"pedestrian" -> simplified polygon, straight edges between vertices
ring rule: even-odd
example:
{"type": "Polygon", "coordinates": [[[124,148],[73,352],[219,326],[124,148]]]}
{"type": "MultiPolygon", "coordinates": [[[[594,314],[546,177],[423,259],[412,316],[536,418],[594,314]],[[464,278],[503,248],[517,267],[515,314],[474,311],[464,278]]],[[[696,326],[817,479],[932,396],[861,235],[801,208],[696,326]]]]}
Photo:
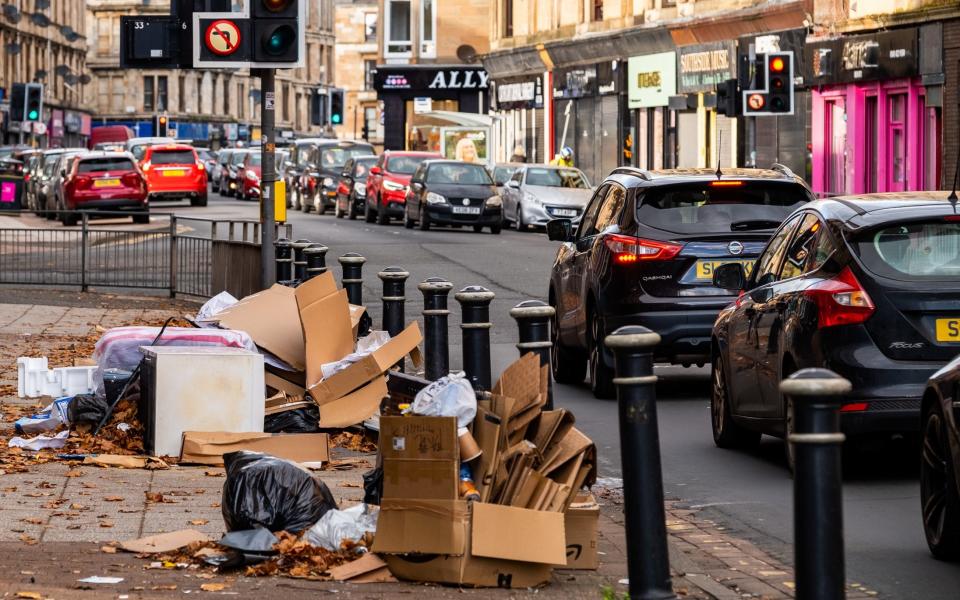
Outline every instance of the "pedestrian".
{"type": "Polygon", "coordinates": [[[569,146],[565,146],[553,159],[550,164],[555,166],[572,167],[574,166],[573,151],[569,146]]]}
{"type": "Polygon", "coordinates": [[[515,163],[526,163],[527,159],[525,150],[523,146],[518,144],[514,149],[509,161],[515,163]]]}

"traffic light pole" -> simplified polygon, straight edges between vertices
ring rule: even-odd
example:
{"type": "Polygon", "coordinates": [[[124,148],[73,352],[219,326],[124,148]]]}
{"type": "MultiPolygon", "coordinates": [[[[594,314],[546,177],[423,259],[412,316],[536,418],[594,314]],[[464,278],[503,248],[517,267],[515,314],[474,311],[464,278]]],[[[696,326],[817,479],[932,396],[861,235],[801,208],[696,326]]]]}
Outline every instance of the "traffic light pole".
{"type": "Polygon", "coordinates": [[[274,188],[276,180],[275,149],[275,69],[269,68],[259,70],[263,100],[261,114],[261,203],[260,208],[261,232],[261,288],[266,289],[276,282],[274,244],[276,235],[275,222],[274,188]]]}

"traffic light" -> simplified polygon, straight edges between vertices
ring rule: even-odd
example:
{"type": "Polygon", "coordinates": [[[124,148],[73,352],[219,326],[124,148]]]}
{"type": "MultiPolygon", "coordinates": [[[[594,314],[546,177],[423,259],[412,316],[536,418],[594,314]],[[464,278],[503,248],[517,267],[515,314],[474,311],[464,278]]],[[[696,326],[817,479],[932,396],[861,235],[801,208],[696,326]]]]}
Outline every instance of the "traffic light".
{"type": "Polygon", "coordinates": [[[160,137],[165,137],[168,135],[169,127],[169,123],[168,116],[164,114],[165,115],[156,115],[154,118],[154,128],[155,136],[160,137]]]}
{"type": "Polygon", "coordinates": [[[12,121],[24,121],[26,110],[26,85],[22,83],[14,83],[11,90],[10,109],[9,115],[12,121]]]}
{"type": "Polygon", "coordinates": [[[716,109],[717,113],[729,117],[738,117],[741,113],[740,98],[736,79],[729,79],[717,84],[716,89],[716,109]]]}
{"type": "MultiPolygon", "coordinates": [[[[252,0],[253,46],[253,61],[265,63],[288,62],[297,62],[299,58],[300,23],[298,21],[299,0],[252,0]]],[[[309,0],[302,0],[305,4],[309,0]]]]}
{"type": "Polygon", "coordinates": [[[792,52],[774,52],[763,54],[757,54],[752,66],[754,72],[753,89],[745,89],[742,93],[744,116],[763,116],[792,115],[794,111],[794,57],[792,52]]]}
{"type": "Polygon", "coordinates": [[[344,124],[344,89],[330,89],[330,124],[335,126],[344,124]]]}
{"type": "Polygon", "coordinates": [[[193,64],[194,68],[297,68],[305,65],[305,33],[307,0],[247,0],[244,12],[194,12],[193,19],[194,58],[193,64]]]}
{"type": "Polygon", "coordinates": [[[24,121],[34,122],[38,122],[42,120],[43,98],[43,84],[37,83],[30,83],[25,85],[25,98],[24,121]]]}

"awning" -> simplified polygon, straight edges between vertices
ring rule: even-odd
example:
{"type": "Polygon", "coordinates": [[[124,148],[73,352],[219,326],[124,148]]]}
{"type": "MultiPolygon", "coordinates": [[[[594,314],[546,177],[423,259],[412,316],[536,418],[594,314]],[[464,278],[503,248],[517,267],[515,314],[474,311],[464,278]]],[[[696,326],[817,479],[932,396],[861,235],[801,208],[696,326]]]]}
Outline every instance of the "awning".
{"type": "Polygon", "coordinates": [[[736,39],[745,35],[756,35],[805,26],[804,21],[807,17],[804,0],[773,0],[756,7],[733,11],[719,11],[715,13],[702,14],[671,21],[667,24],[676,46],[681,46],[736,39]]]}
{"type": "Polygon", "coordinates": [[[535,47],[524,47],[502,50],[482,56],[481,60],[485,69],[490,75],[495,80],[511,77],[540,74],[549,70],[541,58],[539,49],[535,47]]]}
{"type": "Polygon", "coordinates": [[[624,60],[630,57],[651,54],[673,50],[674,43],[667,29],[659,25],[655,27],[647,26],[581,36],[566,41],[546,44],[547,51],[555,66],[560,67],[584,65],[616,60],[624,60]]]}

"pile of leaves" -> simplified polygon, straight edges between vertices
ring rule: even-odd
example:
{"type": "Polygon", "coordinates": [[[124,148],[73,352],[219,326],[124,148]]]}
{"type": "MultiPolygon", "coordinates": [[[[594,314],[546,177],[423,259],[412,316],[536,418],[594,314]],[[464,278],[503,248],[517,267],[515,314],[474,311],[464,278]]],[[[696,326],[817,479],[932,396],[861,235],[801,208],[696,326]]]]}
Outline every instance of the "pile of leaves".
{"type": "Polygon", "coordinates": [[[62,452],[76,454],[106,454],[139,455],[144,453],[143,438],[143,427],[138,418],[137,395],[130,395],[119,401],[108,421],[95,437],[92,432],[95,426],[90,424],[78,424],[71,433],[68,443],[62,452]],[[119,426],[126,423],[124,427],[119,426]]]}
{"type": "Polygon", "coordinates": [[[331,438],[331,442],[334,447],[341,448],[353,451],[367,453],[376,453],[378,448],[376,444],[362,433],[353,433],[348,431],[344,431],[331,438]]]}

